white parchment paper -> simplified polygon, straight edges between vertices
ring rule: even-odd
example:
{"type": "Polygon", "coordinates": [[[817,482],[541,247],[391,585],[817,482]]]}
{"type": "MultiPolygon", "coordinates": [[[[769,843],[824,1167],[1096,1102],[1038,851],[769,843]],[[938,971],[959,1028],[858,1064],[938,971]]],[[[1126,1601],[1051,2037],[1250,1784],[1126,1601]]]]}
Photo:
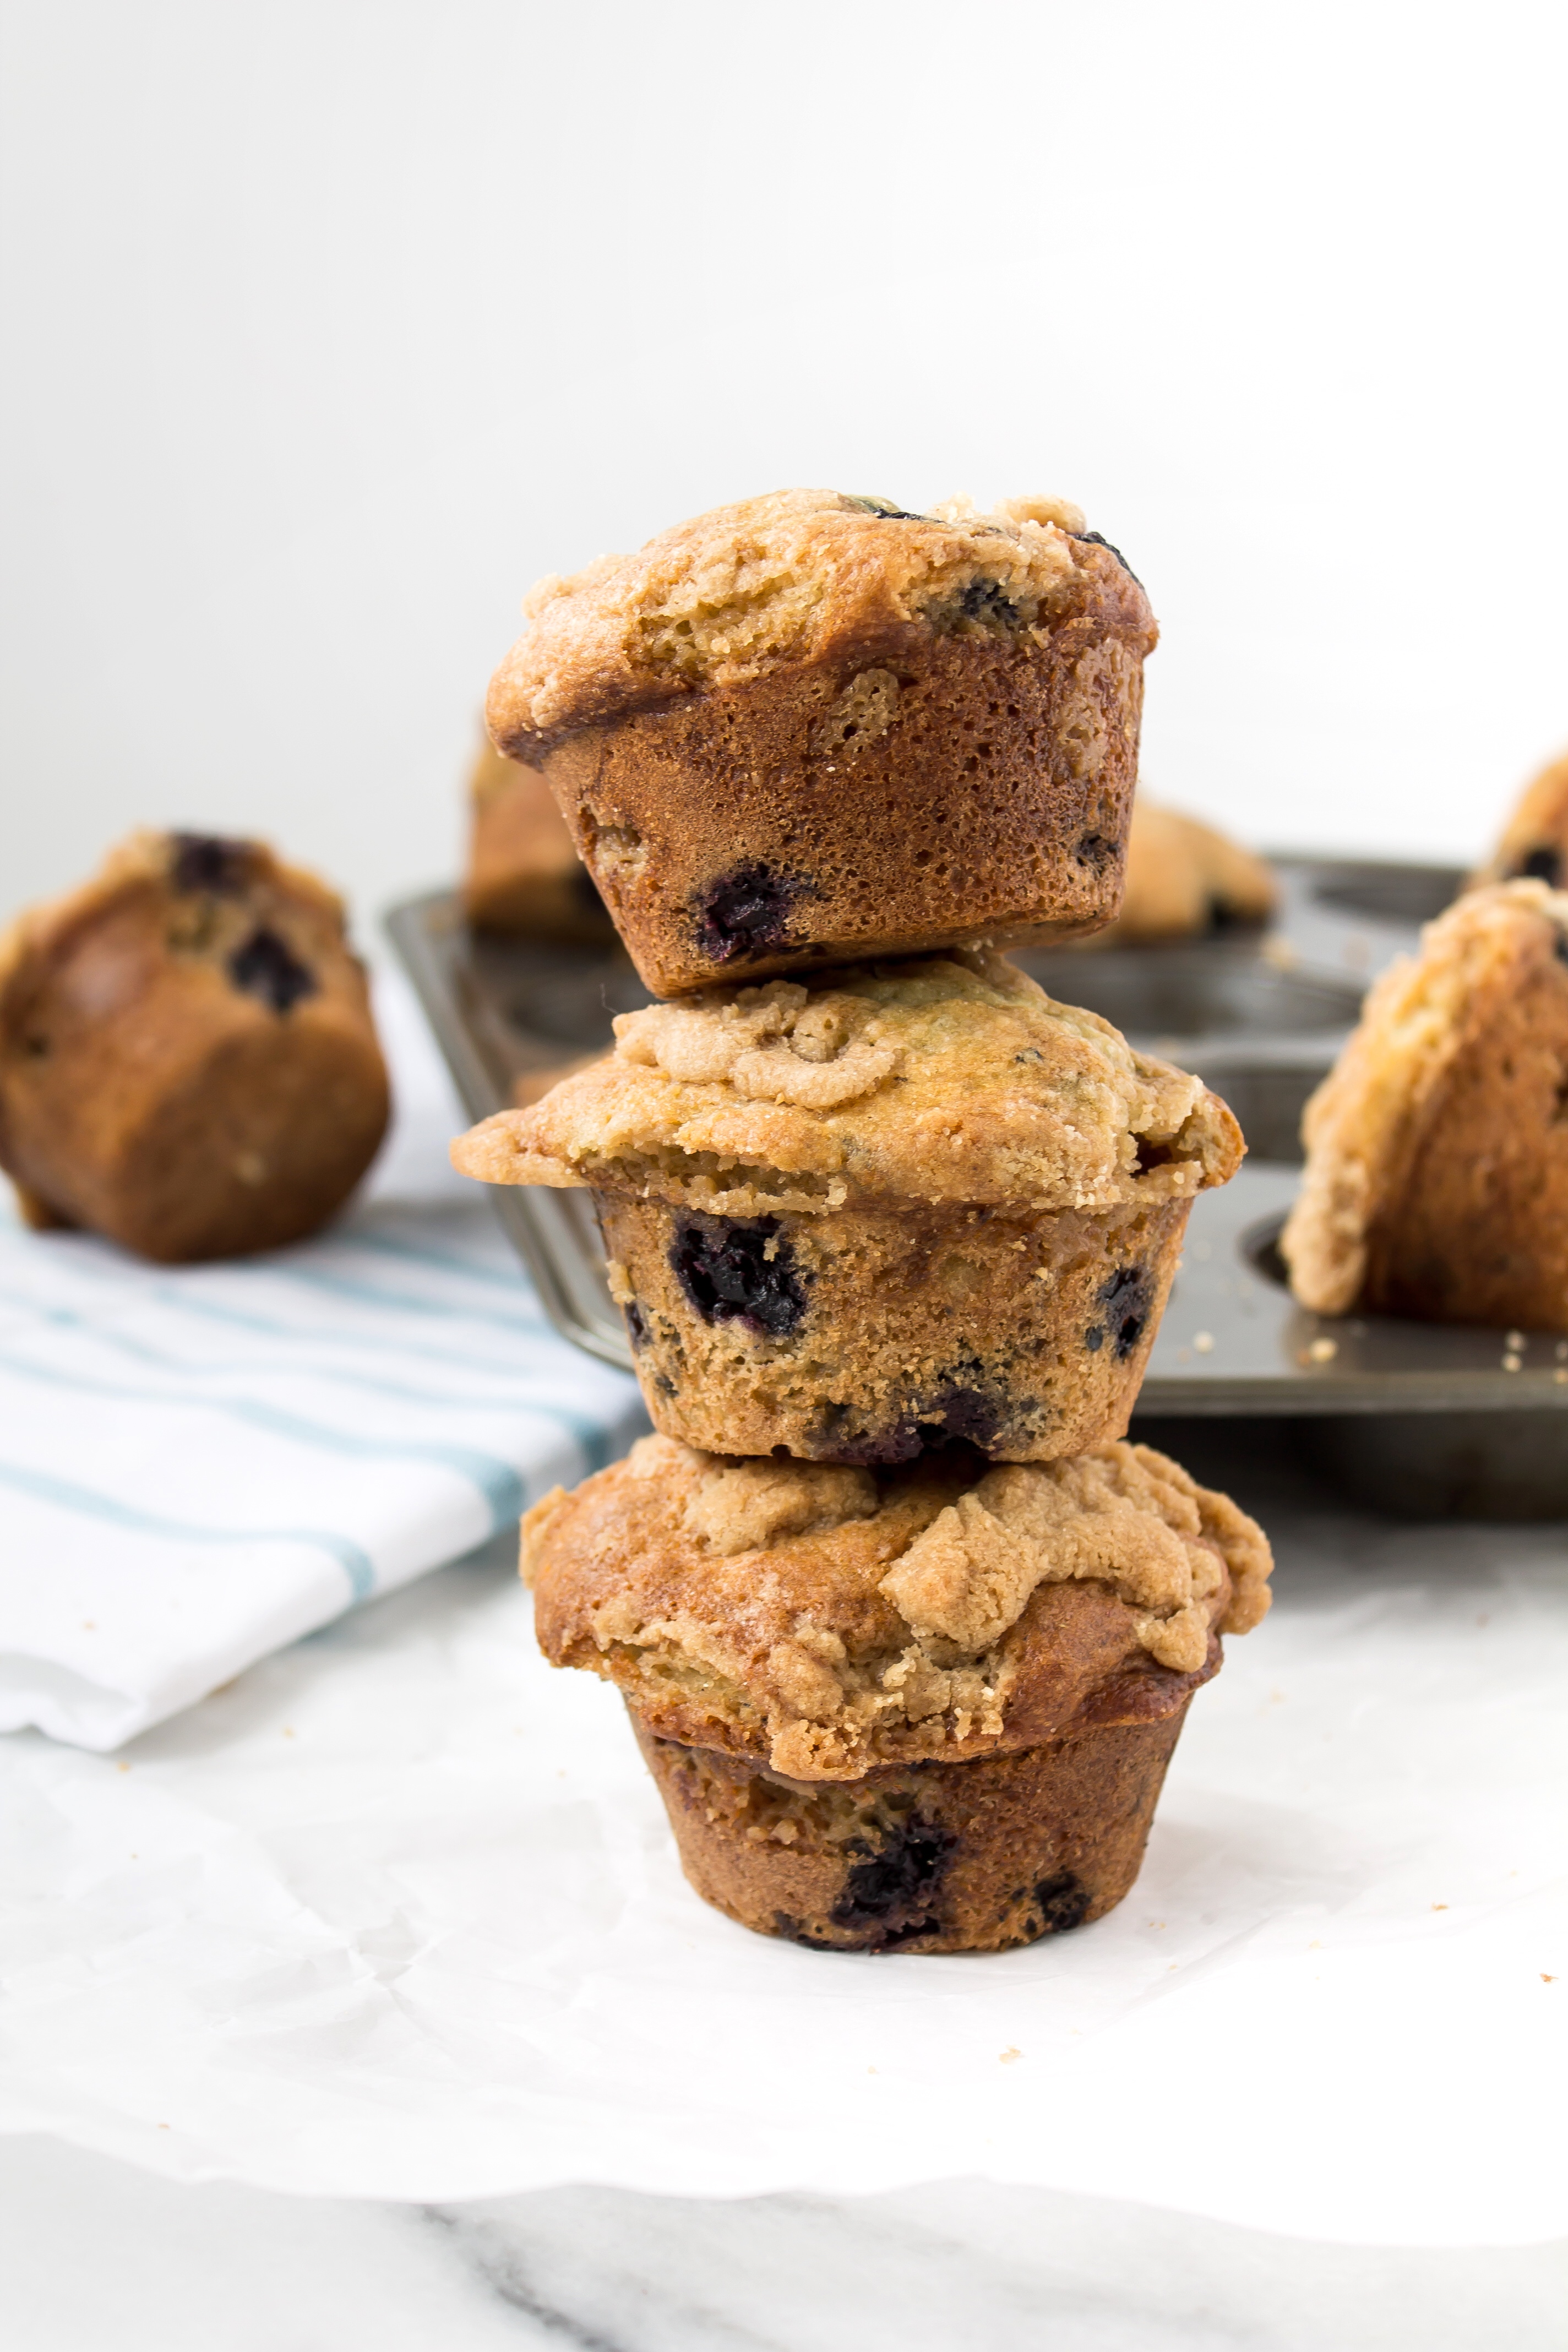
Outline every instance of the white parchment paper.
{"type": "Polygon", "coordinates": [[[1304,2236],[1430,2244],[1529,2242],[1568,2231],[1568,2177],[1558,2137],[1568,1979],[1564,1891],[1568,1555],[1563,1530],[1402,1529],[1296,1506],[1268,1511],[1281,1556],[1277,1611],[1194,1703],[1138,1887],[1116,1914],[1062,1939],[993,1958],[830,1957],[751,1937],[690,1895],[614,1693],[585,1675],[549,1671],[533,1650],[528,1604],[498,1547],[321,1633],[110,1759],[22,1735],[0,1744],[0,2128],[46,2130],[185,2179],[229,2177],[297,2191],[440,2200],[576,2180],[698,2194],[865,2190],[966,2173],[1161,2204],[1304,2236]]]}

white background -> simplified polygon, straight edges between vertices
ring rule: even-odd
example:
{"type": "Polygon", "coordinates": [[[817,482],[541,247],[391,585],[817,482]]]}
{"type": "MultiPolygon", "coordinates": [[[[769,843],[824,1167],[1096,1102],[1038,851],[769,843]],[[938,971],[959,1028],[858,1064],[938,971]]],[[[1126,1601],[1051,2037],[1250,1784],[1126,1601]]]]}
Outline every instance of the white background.
{"type": "Polygon", "coordinates": [[[1526,774],[1567,740],[1563,100],[1568,17],[1557,7],[985,0],[725,1],[502,0],[11,0],[3,65],[5,593],[0,909],[75,879],[119,831],[148,819],[261,830],[350,886],[363,915],[453,870],[477,708],[528,583],[719,501],[795,482],[928,499],[1056,488],[1078,499],[1149,583],[1165,635],[1150,674],[1144,774],[1152,789],[1262,840],[1471,855],[1526,774]]]}

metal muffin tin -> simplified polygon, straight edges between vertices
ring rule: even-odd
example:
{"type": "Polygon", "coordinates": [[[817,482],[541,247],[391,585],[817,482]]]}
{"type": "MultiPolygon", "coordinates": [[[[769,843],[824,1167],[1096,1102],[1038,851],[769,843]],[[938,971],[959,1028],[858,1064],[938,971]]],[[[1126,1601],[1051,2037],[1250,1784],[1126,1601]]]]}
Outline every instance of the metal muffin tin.
{"type": "MultiPolygon", "coordinates": [[[[1535,1517],[1568,1511],[1568,1339],[1366,1317],[1326,1318],[1300,1308],[1286,1287],[1275,1242],[1298,1183],[1300,1112],[1352,1026],[1363,988],[1453,897],[1464,877],[1456,868],[1291,856],[1276,859],[1283,899],[1277,929],[1157,948],[1021,951],[1017,958],[1052,994],[1103,1013],[1138,1044],[1198,1073],[1232,1104],[1248,1139],[1250,1158],[1232,1184],[1194,1202],[1182,1268],[1152,1354],[1134,1426],[1156,1444],[1164,1421],[1268,1416],[1291,1423],[1300,1450],[1363,1500],[1394,1511],[1535,1517]]],[[[515,1087],[609,1045],[611,1015],[650,1001],[618,943],[584,948],[469,933],[454,894],[438,892],[398,906],[387,925],[473,1118],[510,1105],[515,1087]]],[[[601,1246],[588,1194],[495,1187],[496,1211],[533,1276],[547,1314],[563,1334],[608,1362],[629,1367],[629,1347],[605,1281],[601,1246]]]]}

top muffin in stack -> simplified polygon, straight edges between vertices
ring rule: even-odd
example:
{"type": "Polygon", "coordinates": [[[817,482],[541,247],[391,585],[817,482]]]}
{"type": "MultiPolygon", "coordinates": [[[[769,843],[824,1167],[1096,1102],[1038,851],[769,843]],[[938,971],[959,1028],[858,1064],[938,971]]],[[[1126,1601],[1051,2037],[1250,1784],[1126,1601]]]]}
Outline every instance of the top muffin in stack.
{"type": "Polygon", "coordinates": [[[1015,499],[982,515],[962,501],[917,516],[879,499],[795,489],[720,509],[566,580],[544,580],[528,600],[531,625],[493,679],[487,714],[498,747],[542,768],[645,982],[664,996],[830,961],[921,952],[978,940],[1075,937],[1100,929],[1118,911],[1136,771],[1142,661],[1158,635],[1145,593],[1117,552],[1063,499],[1015,499]]]}

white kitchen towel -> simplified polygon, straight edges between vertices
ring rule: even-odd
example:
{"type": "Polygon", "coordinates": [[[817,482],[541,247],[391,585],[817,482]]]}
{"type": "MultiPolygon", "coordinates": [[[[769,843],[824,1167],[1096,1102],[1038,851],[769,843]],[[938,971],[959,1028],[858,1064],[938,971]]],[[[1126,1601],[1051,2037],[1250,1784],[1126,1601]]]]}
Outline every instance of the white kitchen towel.
{"type": "Polygon", "coordinates": [[[444,1178],[444,1141],[462,1120],[395,984],[381,991],[380,1008],[401,1104],[398,1126],[363,1204],[321,1237],[258,1259],[179,1269],[149,1266],[86,1234],[33,1234],[0,1208],[0,1731],[31,1727],[87,1748],[110,1748],[213,1690],[265,1654],[485,1541],[553,1483],[572,1483],[624,1449],[646,1424],[634,1383],[554,1337],[479,1189],[444,1178]]]}

